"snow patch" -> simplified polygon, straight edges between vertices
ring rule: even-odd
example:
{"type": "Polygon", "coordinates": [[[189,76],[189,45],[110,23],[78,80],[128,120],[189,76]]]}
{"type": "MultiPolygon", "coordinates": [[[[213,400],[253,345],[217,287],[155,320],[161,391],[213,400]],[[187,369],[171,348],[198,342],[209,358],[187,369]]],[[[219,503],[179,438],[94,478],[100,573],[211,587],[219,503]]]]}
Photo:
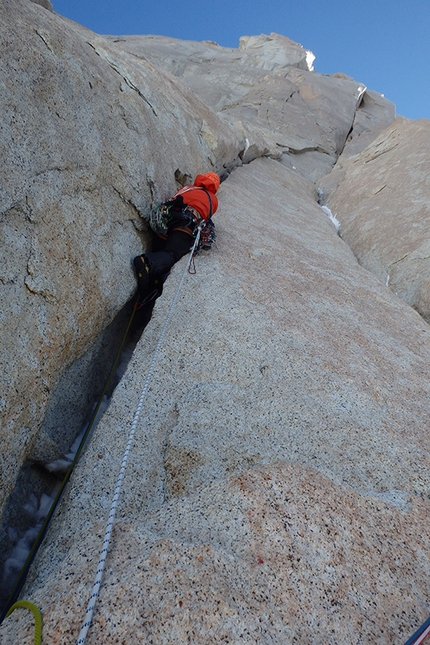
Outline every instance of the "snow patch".
{"type": "Polygon", "coordinates": [[[336,231],[339,232],[340,227],[340,223],[337,219],[332,213],[330,209],[327,206],[323,205],[325,206],[320,206],[320,207],[323,211],[329,218],[335,227],[336,231]]]}
{"type": "Polygon", "coordinates": [[[3,581],[7,581],[12,575],[17,576],[22,569],[43,524],[43,522],[50,509],[55,497],[57,491],[55,489],[50,496],[46,494],[42,494],[39,504],[36,497],[33,493],[23,508],[36,524],[30,527],[20,538],[17,531],[11,527],[8,528],[8,535],[13,545],[12,551],[4,564],[3,575],[3,581]]]}
{"type": "Polygon", "coordinates": [[[312,51],[308,50],[306,50],[306,63],[309,71],[314,71],[314,67],[313,64],[316,58],[312,51]]]}
{"type": "MultiPolygon", "coordinates": [[[[14,527],[8,527],[7,532],[13,547],[4,564],[3,575],[3,582],[9,581],[12,577],[16,578],[24,565],[46,517],[61,485],[60,480],[48,496],[45,492],[38,501],[36,495],[31,494],[28,500],[24,503],[22,508],[29,517],[33,525],[20,535],[14,527]]],[[[67,454],[62,458],[44,465],[47,471],[63,478],[69,469],[77,453],[88,427],[87,423],[74,441],[67,454]]],[[[104,396],[92,425],[91,431],[86,440],[87,442],[110,402],[107,396],[104,396]]]]}

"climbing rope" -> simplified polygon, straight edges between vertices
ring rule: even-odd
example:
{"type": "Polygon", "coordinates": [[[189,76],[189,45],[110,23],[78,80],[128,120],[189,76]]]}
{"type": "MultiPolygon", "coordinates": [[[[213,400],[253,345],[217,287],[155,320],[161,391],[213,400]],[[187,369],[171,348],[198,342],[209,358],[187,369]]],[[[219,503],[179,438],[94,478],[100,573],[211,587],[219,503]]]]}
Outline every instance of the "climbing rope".
{"type": "Polygon", "coordinates": [[[37,606],[30,602],[25,600],[21,600],[14,603],[7,612],[6,617],[10,616],[13,611],[18,608],[24,608],[28,609],[33,613],[35,625],[35,630],[34,645],[41,645],[42,641],[42,618],[41,613],[37,606]]]}
{"type": "Polygon", "coordinates": [[[188,261],[171,304],[169,311],[157,343],[141,393],[131,427],[115,489],[112,501],[97,569],[92,591],[87,608],[83,623],[77,641],[77,645],[82,645],[85,641],[88,630],[91,624],[94,609],[99,593],[104,568],[107,555],[120,492],[129,454],[137,425],[155,365],[163,340],[181,289],[192,260],[195,251],[199,242],[201,231],[201,225],[199,225],[194,244],[189,255],[188,261]]]}
{"type": "Polygon", "coordinates": [[[428,618],[426,622],[419,628],[407,642],[405,645],[421,645],[427,638],[430,634],[430,618],[428,618]]]}

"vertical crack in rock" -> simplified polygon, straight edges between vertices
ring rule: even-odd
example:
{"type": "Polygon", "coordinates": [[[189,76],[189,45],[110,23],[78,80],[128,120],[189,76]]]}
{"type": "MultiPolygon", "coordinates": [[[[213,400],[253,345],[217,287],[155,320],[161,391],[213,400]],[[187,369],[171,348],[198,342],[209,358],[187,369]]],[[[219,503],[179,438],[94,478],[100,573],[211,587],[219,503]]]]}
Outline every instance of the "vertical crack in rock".
{"type": "Polygon", "coordinates": [[[13,585],[23,566],[30,549],[40,530],[43,521],[49,510],[61,482],[69,469],[104,387],[105,394],[92,425],[91,435],[107,407],[113,392],[123,375],[133,350],[150,318],[152,307],[141,310],[129,333],[129,341],[123,349],[122,356],[108,386],[106,382],[132,311],[131,302],[124,309],[100,336],[97,343],[63,373],[53,391],[48,393],[50,400],[45,418],[28,459],[21,469],[14,489],[8,500],[0,527],[0,540],[2,547],[0,554],[0,609],[7,598],[13,585]]]}
{"type": "MultiPolygon", "coordinates": [[[[151,202],[151,207],[153,206],[156,200],[156,189],[155,184],[152,178],[147,174],[146,177],[147,184],[149,188],[150,192],[151,202]]],[[[180,171],[176,170],[175,173],[175,179],[176,177],[176,173],[180,171]]]]}
{"type": "Polygon", "coordinates": [[[42,33],[36,29],[35,28],[35,33],[40,37],[50,52],[54,53],[54,51],[51,46],[49,42],[48,37],[47,35],[42,33]]]}
{"type": "Polygon", "coordinates": [[[121,192],[121,191],[114,186],[113,185],[113,189],[124,203],[131,207],[136,214],[140,217],[141,217],[141,212],[131,199],[126,198],[121,192]]]}

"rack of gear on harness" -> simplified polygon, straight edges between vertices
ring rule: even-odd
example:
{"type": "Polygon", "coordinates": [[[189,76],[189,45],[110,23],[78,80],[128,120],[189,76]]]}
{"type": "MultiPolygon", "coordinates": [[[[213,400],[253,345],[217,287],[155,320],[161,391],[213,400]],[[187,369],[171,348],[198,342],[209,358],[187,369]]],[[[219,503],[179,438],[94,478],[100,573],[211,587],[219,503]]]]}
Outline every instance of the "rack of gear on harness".
{"type": "Polygon", "coordinates": [[[210,250],[212,246],[216,240],[216,236],[215,225],[212,219],[209,219],[204,222],[201,231],[199,244],[195,253],[198,254],[200,250],[210,250]]]}
{"type": "MultiPolygon", "coordinates": [[[[195,210],[190,207],[186,207],[182,210],[182,214],[189,214],[194,221],[194,224],[198,223],[202,224],[200,231],[200,239],[194,254],[198,254],[202,250],[210,250],[216,239],[215,224],[210,216],[207,220],[203,220],[195,210]]],[[[149,219],[150,227],[152,231],[161,236],[165,236],[174,220],[174,212],[172,204],[167,202],[160,205],[151,212],[149,219]]]]}

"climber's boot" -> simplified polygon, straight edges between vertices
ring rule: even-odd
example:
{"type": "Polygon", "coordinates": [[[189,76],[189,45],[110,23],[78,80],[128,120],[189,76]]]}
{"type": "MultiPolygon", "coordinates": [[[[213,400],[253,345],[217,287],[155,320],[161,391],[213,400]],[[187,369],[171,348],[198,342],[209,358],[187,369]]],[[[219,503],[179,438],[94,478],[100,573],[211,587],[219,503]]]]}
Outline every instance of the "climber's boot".
{"type": "Polygon", "coordinates": [[[133,262],[135,267],[137,277],[138,289],[139,294],[143,297],[147,293],[150,281],[150,275],[151,269],[148,260],[145,255],[141,255],[135,257],[133,262]]]}

